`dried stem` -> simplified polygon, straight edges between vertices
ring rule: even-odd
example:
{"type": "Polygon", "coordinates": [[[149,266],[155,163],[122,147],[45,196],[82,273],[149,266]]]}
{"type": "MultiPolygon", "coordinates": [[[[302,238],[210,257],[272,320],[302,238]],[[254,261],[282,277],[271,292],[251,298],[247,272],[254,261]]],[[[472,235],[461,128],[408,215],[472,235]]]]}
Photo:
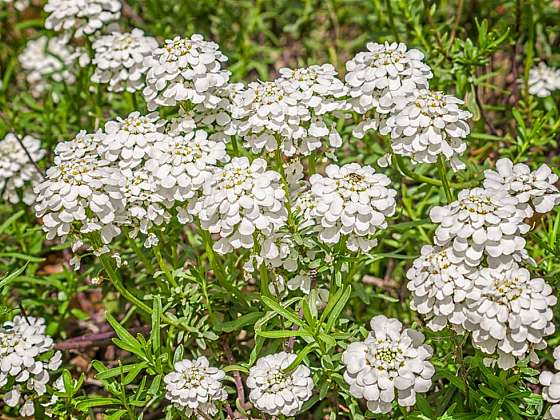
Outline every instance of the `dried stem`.
{"type": "MultiPolygon", "coordinates": [[[[247,410],[251,408],[251,404],[246,402],[245,401],[245,392],[243,382],[239,371],[232,371],[237,391],[237,395],[239,402],[240,407],[244,410],[247,410]]],[[[228,337],[226,336],[223,340],[223,345],[224,353],[229,363],[235,364],[236,362],[228,342],[228,337]]]]}

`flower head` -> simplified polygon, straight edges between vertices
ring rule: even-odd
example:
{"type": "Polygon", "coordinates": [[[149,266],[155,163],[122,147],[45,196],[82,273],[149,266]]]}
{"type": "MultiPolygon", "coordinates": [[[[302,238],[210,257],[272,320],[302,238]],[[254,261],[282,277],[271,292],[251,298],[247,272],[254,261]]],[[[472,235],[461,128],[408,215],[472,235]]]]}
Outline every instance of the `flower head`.
{"type": "Polygon", "coordinates": [[[428,361],[432,355],[432,348],[424,343],[424,336],[419,332],[409,329],[404,329],[400,321],[380,315],[373,318],[370,323],[372,330],[364,341],[351,343],[343,354],[342,360],[346,367],[344,378],[349,385],[351,395],[357,398],[364,398],[367,403],[368,409],[375,413],[388,413],[391,409],[391,403],[396,398],[399,405],[405,407],[413,406],[416,401],[416,393],[426,393],[432,385],[431,379],[435,372],[434,366],[428,361]]]}
{"type": "Polygon", "coordinates": [[[250,370],[246,385],[251,389],[249,398],[258,410],[274,416],[282,415],[287,416],[294,416],[301,410],[303,403],[311,397],[314,386],[310,370],[304,365],[299,365],[291,372],[285,371],[296,358],[295,354],[281,352],[260,358],[250,370]]]}
{"type": "MultiPolygon", "coordinates": [[[[552,403],[551,407],[545,414],[545,419],[552,419],[556,420],[560,419],[560,372],[553,373],[549,371],[541,371],[539,378],[539,383],[543,386],[542,393],[543,399],[548,402],[552,403]]],[[[557,346],[554,350],[555,365],[554,365],[556,370],[560,370],[560,346],[557,346]]]]}
{"type": "Polygon", "coordinates": [[[530,69],[528,82],[530,94],[540,97],[545,97],[550,96],[553,91],[560,89],[560,70],[558,69],[547,66],[543,61],[539,65],[530,69]]]}

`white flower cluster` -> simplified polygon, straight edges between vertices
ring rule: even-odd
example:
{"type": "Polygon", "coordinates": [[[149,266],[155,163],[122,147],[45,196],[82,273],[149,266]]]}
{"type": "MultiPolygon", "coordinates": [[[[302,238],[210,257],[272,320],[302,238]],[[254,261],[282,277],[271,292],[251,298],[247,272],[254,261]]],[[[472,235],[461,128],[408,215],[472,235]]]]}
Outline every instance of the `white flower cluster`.
{"type": "MultiPolygon", "coordinates": [[[[376,174],[373,168],[352,163],[341,166],[331,164],[325,169],[326,177],[316,173],[310,178],[311,188],[311,197],[310,201],[313,208],[307,213],[319,232],[319,239],[326,244],[337,244],[342,237],[347,238],[346,246],[352,251],[368,251],[376,244],[376,240],[372,237],[378,230],[387,227],[386,218],[392,216],[395,211],[395,201],[396,191],[388,187],[391,181],[388,177],[382,174],[376,174]]],[[[299,206],[307,206],[304,201],[300,199],[299,206]]],[[[304,214],[307,210],[301,209],[304,214]]]]}
{"type": "Polygon", "coordinates": [[[195,33],[190,39],[177,37],[171,40],[166,40],[163,46],[154,50],[151,57],[146,58],[145,64],[147,67],[146,86],[142,92],[150,110],[154,110],[161,106],[173,106],[179,103],[203,104],[210,108],[216,107],[220,101],[219,97],[214,94],[216,90],[226,85],[230,75],[228,71],[222,69],[222,63],[227,62],[227,57],[220,52],[218,45],[212,42],[205,41],[201,35],[195,33]]]}
{"type": "Polygon", "coordinates": [[[26,76],[27,82],[30,88],[30,92],[33,96],[38,97],[46,93],[50,90],[52,82],[63,82],[68,85],[76,83],[76,61],[83,65],[87,64],[88,58],[79,48],[77,49],[70,45],[66,36],[51,37],[43,36],[28,42],[23,52],[19,55],[18,60],[26,76]]]}
{"type": "Polygon", "coordinates": [[[152,52],[158,45],[155,38],[144,35],[143,31],[135,28],[129,33],[122,33],[114,32],[109,35],[100,36],[94,41],[92,46],[95,53],[93,63],[96,68],[91,80],[96,83],[109,83],[108,90],[116,92],[128,91],[133,92],[140,90],[144,87],[144,80],[147,68],[144,62],[147,56],[151,56],[152,52]]]}
{"type": "Polygon", "coordinates": [[[520,163],[514,165],[509,158],[501,158],[496,163],[496,170],[486,170],[485,173],[484,187],[488,190],[493,191],[507,191],[507,193],[517,198],[519,205],[524,208],[526,217],[531,217],[533,214],[533,210],[539,213],[546,213],[552,210],[556,205],[560,204],[560,192],[555,184],[558,182],[558,176],[552,172],[550,168],[545,164],[541,165],[536,171],[532,172],[526,164],[520,163]]]}
{"type": "Polygon", "coordinates": [[[2,198],[10,203],[15,204],[21,201],[28,205],[32,204],[35,198],[32,187],[40,181],[41,176],[33,162],[37,163],[40,160],[45,156],[46,152],[41,146],[40,141],[30,136],[26,136],[21,139],[23,145],[33,160],[32,163],[27,154],[13,133],[8,133],[4,139],[0,141],[0,191],[2,191],[2,198]]]}
{"type": "Polygon", "coordinates": [[[296,354],[281,352],[259,358],[254,366],[250,369],[246,384],[250,389],[249,399],[259,411],[275,416],[283,415],[288,417],[295,416],[301,409],[304,403],[312,396],[314,385],[309,368],[301,364],[290,371],[285,371],[296,358],[296,354]]]}
{"type": "Polygon", "coordinates": [[[211,367],[206,357],[202,356],[193,361],[186,359],[179,361],[174,364],[174,371],[168,374],[164,377],[164,381],[166,389],[166,398],[176,407],[188,416],[194,415],[197,419],[201,420],[216,415],[218,411],[216,403],[227,399],[227,394],[221,381],[225,378],[225,372],[215,367],[211,367]]]}
{"type": "Polygon", "coordinates": [[[496,355],[498,366],[504,369],[512,368],[518,359],[526,358],[537,359],[534,350],[546,348],[544,337],[553,334],[552,307],[556,302],[550,286],[541,278],[531,279],[529,272],[517,264],[528,259],[524,236],[531,227],[523,221],[537,212],[547,212],[560,202],[558,190],[554,185],[558,178],[545,164],[533,172],[524,164],[515,165],[508,159],[499,159],[495,171],[489,169],[485,174],[484,188],[460,191],[458,200],[446,206],[437,206],[431,209],[430,216],[433,222],[438,223],[434,238],[435,246],[425,246],[407,273],[408,288],[412,293],[412,308],[426,317],[430,329],[438,331],[448,325],[459,333],[467,330],[471,332],[473,345],[489,355],[496,355]]]}
{"type": "Polygon", "coordinates": [[[48,360],[38,360],[42,355],[53,350],[53,339],[45,335],[45,321],[41,318],[26,317],[16,316],[12,321],[4,323],[0,329],[0,388],[9,390],[2,399],[10,407],[20,406],[20,415],[25,416],[33,416],[34,412],[33,400],[45,394],[47,390],[46,386],[50,379],[50,372],[58,369],[61,364],[61,352],[53,352],[48,360]]]}
{"type": "Polygon", "coordinates": [[[544,400],[552,404],[545,414],[544,418],[558,420],[560,419],[560,371],[560,349],[560,345],[554,349],[553,355],[555,360],[554,362],[554,366],[557,372],[553,373],[549,371],[542,371],[539,377],[539,383],[543,386],[542,395],[544,400]]]}
{"type": "Polygon", "coordinates": [[[345,79],[349,87],[350,101],[354,111],[364,115],[364,119],[354,129],[353,134],[359,138],[363,138],[368,130],[378,130],[382,135],[390,134],[392,153],[410,157],[414,163],[435,163],[440,155],[448,160],[453,170],[464,169],[465,165],[458,158],[466,149],[465,139],[470,132],[468,121],[473,115],[459,107],[464,102],[454,97],[438,92],[428,90],[429,80],[432,76],[431,70],[423,61],[424,55],[419,51],[414,49],[408,50],[404,44],[389,44],[367,43],[367,52],[361,52],[346,63],[347,73],[345,79]]]}
{"type": "Polygon", "coordinates": [[[267,170],[267,163],[264,159],[258,158],[251,162],[245,157],[235,158],[223,168],[217,170],[204,186],[201,199],[196,206],[195,212],[200,219],[202,228],[214,234],[219,234],[220,238],[213,246],[217,252],[225,254],[233,249],[244,248],[249,249],[253,247],[255,234],[270,235],[284,225],[287,219],[287,211],[285,205],[285,192],[280,183],[280,174],[271,170],[267,170]]]}
{"type": "Polygon", "coordinates": [[[545,62],[540,62],[538,66],[531,68],[529,72],[528,85],[530,94],[540,97],[546,97],[551,95],[555,91],[560,89],[560,69],[549,67],[545,62]]]}
{"type": "Polygon", "coordinates": [[[100,30],[108,24],[119,19],[122,6],[120,0],[49,0],[43,8],[48,15],[45,21],[45,28],[60,32],[67,32],[75,37],[88,36],[100,30]]]}
{"type": "Polygon", "coordinates": [[[392,403],[396,398],[398,404],[403,407],[409,407],[415,405],[417,393],[426,393],[430,388],[432,383],[431,379],[435,372],[433,365],[429,361],[432,355],[432,348],[424,343],[424,334],[404,327],[399,320],[388,318],[382,315],[378,315],[371,319],[370,325],[372,329],[367,338],[363,341],[351,343],[343,354],[342,360],[346,367],[344,374],[344,380],[350,385],[350,394],[357,398],[362,398],[366,400],[368,409],[375,413],[387,413],[391,411],[392,403]]]}
{"type": "Polygon", "coordinates": [[[287,156],[298,154],[307,155],[322,146],[323,138],[327,138],[331,147],[340,147],[343,141],[333,122],[328,121],[330,116],[342,116],[349,107],[345,99],[347,88],[338,78],[333,66],[328,63],[321,66],[316,65],[295,70],[284,68],[280,70],[281,77],[272,82],[253,82],[244,90],[235,97],[232,110],[238,134],[243,138],[246,146],[256,153],[263,151],[273,152],[278,149],[287,156]]]}

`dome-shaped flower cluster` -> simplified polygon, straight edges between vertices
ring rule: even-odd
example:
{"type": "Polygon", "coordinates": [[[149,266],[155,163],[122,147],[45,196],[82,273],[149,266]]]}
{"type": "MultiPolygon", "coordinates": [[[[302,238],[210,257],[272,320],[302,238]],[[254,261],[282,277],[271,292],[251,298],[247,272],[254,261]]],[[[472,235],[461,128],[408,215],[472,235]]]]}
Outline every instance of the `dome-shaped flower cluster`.
{"type": "MultiPolygon", "coordinates": [[[[396,191],[387,187],[392,183],[389,178],[382,174],[376,174],[373,168],[352,163],[347,165],[339,166],[332,164],[326,168],[326,177],[315,173],[310,179],[311,191],[314,198],[311,202],[315,204],[313,210],[308,213],[313,219],[319,232],[319,239],[326,244],[337,244],[342,237],[347,237],[347,248],[353,251],[361,250],[367,251],[376,245],[376,240],[372,237],[378,230],[387,227],[386,218],[394,214],[396,191]]],[[[299,205],[306,205],[301,201],[299,205]]]]}
{"type": "Polygon", "coordinates": [[[258,410],[273,416],[283,415],[288,417],[295,416],[301,409],[304,402],[311,398],[314,386],[310,369],[301,364],[290,371],[285,371],[296,358],[296,354],[281,352],[259,358],[254,366],[250,369],[246,384],[250,389],[249,399],[258,410]]]}
{"type": "Polygon", "coordinates": [[[433,365],[429,361],[432,355],[432,348],[424,343],[424,337],[422,333],[403,327],[399,320],[380,315],[371,319],[370,323],[372,330],[364,341],[351,343],[343,354],[342,360],[345,366],[344,379],[350,387],[350,394],[356,398],[362,398],[366,400],[368,409],[375,413],[389,413],[392,407],[392,402],[396,399],[399,406],[408,407],[415,405],[417,393],[424,393],[428,391],[432,383],[431,379],[435,372],[433,365]]]}
{"type": "Polygon", "coordinates": [[[412,295],[411,308],[421,314],[428,320],[427,326],[434,331],[439,331],[449,324],[457,330],[462,331],[466,316],[464,312],[466,298],[473,288],[473,279],[474,269],[464,264],[462,258],[456,256],[452,247],[443,247],[424,245],[421,250],[421,256],[414,260],[413,266],[409,269],[406,275],[409,280],[408,287],[412,295]]]}
{"type": "Polygon", "coordinates": [[[89,59],[80,49],[77,49],[70,45],[66,36],[52,37],[43,36],[28,41],[25,48],[18,58],[24,73],[32,95],[38,97],[48,92],[52,82],[63,82],[67,85],[75,84],[76,79],[76,62],[78,61],[81,65],[85,65],[89,59]]]}
{"type": "Polygon", "coordinates": [[[67,32],[75,37],[88,36],[100,30],[110,23],[119,19],[122,5],[120,1],[116,0],[49,0],[43,8],[48,15],[45,21],[45,28],[60,32],[67,32]]]}
{"type": "Polygon", "coordinates": [[[523,222],[524,213],[518,206],[518,200],[514,197],[508,195],[506,191],[492,191],[481,188],[475,188],[470,190],[462,190],[459,194],[458,200],[453,202],[446,206],[434,206],[430,212],[430,217],[433,222],[439,224],[435,233],[435,241],[437,245],[442,246],[451,245],[455,253],[464,257],[465,264],[475,267],[479,266],[486,255],[490,265],[497,265],[525,255],[525,239],[521,236],[529,231],[530,226],[523,222]]]}
{"type": "Polygon", "coordinates": [[[33,163],[36,163],[44,157],[46,152],[41,146],[40,141],[30,136],[26,136],[21,140],[25,149],[21,146],[16,137],[13,133],[8,133],[4,139],[0,141],[0,190],[2,193],[2,198],[10,203],[15,204],[21,201],[28,205],[32,204],[35,198],[33,191],[33,186],[39,182],[41,178],[40,174],[33,163]],[[25,151],[26,149],[33,161],[32,163],[25,151]]]}
{"type": "Polygon", "coordinates": [[[546,213],[552,210],[556,205],[560,204],[560,192],[555,184],[558,182],[558,176],[552,172],[550,168],[545,164],[541,165],[536,171],[531,171],[527,164],[519,163],[514,165],[510,159],[506,158],[501,158],[496,163],[496,170],[486,170],[484,174],[485,175],[484,186],[487,190],[500,191],[504,191],[513,196],[519,201],[519,205],[525,209],[525,217],[531,217],[534,210],[539,213],[546,213]]]}
{"type": "Polygon", "coordinates": [[[514,367],[516,359],[522,359],[528,355],[533,361],[539,361],[533,350],[546,348],[545,337],[554,333],[555,327],[552,321],[553,315],[552,308],[558,299],[552,294],[552,288],[541,278],[531,278],[529,271],[513,263],[510,267],[497,269],[485,268],[480,270],[474,280],[474,287],[467,297],[467,320],[464,326],[472,332],[472,344],[487,354],[498,354],[498,366],[503,369],[514,367]]]}
{"type": "Polygon", "coordinates": [[[196,212],[200,220],[202,228],[213,234],[219,234],[220,238],[213,246],[218,253],[227,253],[233,249],[242,248],[251,249],[254,244],[254,233],[270,235],[284,225],[287,219],[287,211],[285,207],[285,193],[280,183],[280,173],[266,169],[268,163],[263,159],[259,158],[251,162],[245,157],[235,158],[223,168],[217,170],[212,177],[204,186],[201,198],[197,204],[196,212]]]}
{"type": "Polygon", "coordinates": [[[108,90],[116,92],[128,91],[133,92],[140,90],[144,87],[144,80],[147,69],[144,63],[146,57],[151,56],[152,52],[158,45],[155,38],[144,35],[143,31],[135,28],[129,33],[122,33],[114,32],[109,35],[100,36],[94,41],[92,46],[95,53],[93,64],[97,67],[90,80],[96,83],[109,83],[108,90]]]}
{"type": "Polygon", "coordinates": [[[554,366],[557,372],[553,373],[549,371],[542,371],[539,376],[539,383],[543,386],[542,395],[544,400],[552,404],[545,414],[544,418],[549,419],[560,420],[560,372],[558,372],[560,369],[560,345],[554,349],[553,355],[555,360],[554,366]]]}
{"type": "Polygon", "coordinates": [[[439,155],[443,155],[454,170],[464,169],[465,165],[458,158],[467,149],[464,140],[470,132],[470,128],[467,122],[472,116],[469,112],[458,108],[464,102],[450,95],[424,89],[415,90],[412,94],[395,99],[395,108],[385,122],[386,126],[381,132],[390,132],[392,150],[396,154],[411,157],[413,161],[423,163],[436,163],[439,155]]]}
{"type": "Polygon", "coordinates": [[[226,85],[229,79],[229,72],[222,69],[222,63],[227,62],[227,57],[220,52],[218,45],[212,42],[205,41],[201,35],[193,34],[190,39],[177,37],[171,40],[166,40],[163,46],[154,50],[151,57],[146,58],[145,64],[148,68],[146,78],[146,87],[142,90],[150,111],[162,106],[172,106],[182,102],[188,102],[194,104],[203,104],[208,108],[216,107],[220,101],[219,97],[214,94],[215,90],[226,85]]]}
{"type": "Polygon", "coordinates": [[[256,153],[263,151],[273,152],[278,149],[287,156],[298,154],[307,155],[323,146],[323,138],[327,138],[330,147],[339,147],[342,143],[341,137],[336,128],[334,122],[329,121],[329,116],[342,115],[344,110],[349,109],[345,99],[347,89],[339,79],[332,65],[315,66],[293,70],[285,68],[280,70],[281,77],[272,82],[254,82],[234,98],[233,108],[233,117],[240,136],[244,139],[246,146],[256,153]]]}
{"type": "Polygon", "coordinates": [[[530,95],[535,95],[539,97],[546,97],[551,95],[555,91],[560,89],[560,69],[549,67],[545,62],[540,62],[539,65],[530,69],[528,81],[529,91],[530,95]]]}
{"type": "Polygon", "coordinates": [[[174,371],[168,374],[164,377],[164,381],[166,390],[166,398],[176,407],[188,416],[194,415],[197,419],[202,420],[217,414],[218,410],[216,403],[227,400],[227,393],[223,386],[222,381],[225,377],[225,372],[215,367],[211,367],[206,357],[202,356],[193,361],[186,359],[179,361],[174,364],[174,371]]]}
{"type": "Polygon", "coordinates": [[[53,350],[53,339],[44,334],[46,328],[44,319],[38,318],[17,316],[11,321],[4,323],[0,329],[0,388],[7,391],[3,398],[6,405],[13,407],[20,406],[20,415],[25,416],[32,416],[34,412],[33,398],[39,397],[45,394],[47,390],[46,386],[50,380],[50,373],[58,369],[61,363],[61,352],[54,352],[45,360],[46,354],[53,350]]]}

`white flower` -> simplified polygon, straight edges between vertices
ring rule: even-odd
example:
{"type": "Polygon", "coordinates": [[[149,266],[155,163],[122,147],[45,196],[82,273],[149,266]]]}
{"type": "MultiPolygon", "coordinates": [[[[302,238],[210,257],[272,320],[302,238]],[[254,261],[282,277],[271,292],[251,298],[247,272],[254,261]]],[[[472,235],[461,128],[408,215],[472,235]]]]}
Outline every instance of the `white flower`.
{"type": "Polygon", "coordinates": [[[49,0],[44,7],[45,12],[49,14],[45,22],[45,28],[59,32],[63,31],[71,33],[76,37],[87,36],[101,29],[109,23],[120,19],[121,2],[117,0],[49,0]]]}
{"type": "Polygon", "coordinates": [[[386,218],[394,214],[396,191],[387,187],[390,183],[390,179],[382,174],[376,174],[373,168],[352,163],[340,167],[331,163],[326,169],[326,177],[316,173],[310,178],[312,194],[316,197],[316,204],[311,214],[315,219],[321,241],[328,244],[337,244],[342,236],[348,236],[347,247],[352,251],[362,250],[367,251],[376,245],[376,240],[372,237],[377,231],[387,226],[386,218]]]}
{"type": "Polygon", "coordinates": [[[62,162],[99,154],[101,149],[103,133],[99,131],[91,134],[86,132],[85,130],[81,130],[76,136],[75,138],[69,141],[62,141],[57,143],[55,149],[55,155],[54,160],[56,164],[60,164],[62,162]]]}
{"type": "Polygon", "coordinates": [[[546,348],[545,337],[554,333],[553,313],[552,308],[558,299],[552,294],[552,288],[541,278],[531,279],[529,271],[512,262],[510,267],[496,269],[482,268],[474,280],[474,287],[467,297],[467,320],[464,326],[472,332],[472,344],[487,354],[497,354],[499,368],[508,369],[515,365],[515,360],[530,356],[532,360],[538,360],[533,350],[546,348]]]}
{"type": "MultiPolygon", "coordinates": [[[[1,197],[10,203],[15,204],[21,201],[29,205],[33,203],[35,196],[33,192],[33,188],[41,179],[39,172],[29,158],[13,133],[8,133],[4,139],[0,141],[0,190],[2,193],[1,197]]],[[[44,157],[46,152],[41,146],[40,141],[30,136],[26,136],[21,139],[23,144],[33,160],[36,163],[44,157]]]]}
{"type": "Polygon", "coordinates": [[[450,161],[453,170],[464,169],[465,165],[457,158],[467,149],[464,140],[470,132],[468,121],[472,115],[458,107],[464,102],[452,96],[423,89],[424,90],[415,90],[413,94],[395,99],[395,109],[386,121],[387,132],[390,132],[392,148],[395,154],[411,157],[415,162],[426,163],[436,163],[439,155],[450,161]]]}
{"type": "Polygon", "coordinates": [[[104,243],[108,244],[121,231],[115,224],[116,215],[123,207],[122,193],[120,190],[124,180],[119,170],[110,166],[109,162],[96,156],[83,156],[85,157],[60,162],[49,168],[43,181],[35,187],[36,199],[35,209],[37,216],[43,218],[43,228],[47,233],[47,239],[53,239],[57,237],[65,238],[68,234],[99,232],[104,243]]]}
{"type": "Polygon", "coordinates": [[[216,406],[216,402],[227,400],[227,394],[221,382],[225,377],[225,372],[219,369],[210,366],[206,357],[203,356],[193,361],[186,359],[179,361],[174,364],[174,371],[168,374],[163,378],[166,385],[166,398],[170,401],[179,409],[185,412],[187,416],[195,415],[199,420],[204,419],[210,416],[214,417],[218,411],[216,406]]]}
{"type": "MultiPolygon", "coordinates": [[[[312,284],[312,277],[316,276],[316,272],[312,275],[311,270],[301,270],[288,281],[287,285],[289,290],[295,290],[300,289],[303,293],[308,294],[310,293],[312,284]]],[[[323,290],[322,288],[318,290],[323,290]]]]}
{"type": "Polygon", "coordinates": [[[341,357],[346,367],[344,379],[350,386],[350,394],[357,398],[362,398],[366,400],[368,409],[375,413],[388,413],[391,409],[391,404],[396,398],[399,405],[405,407],[413,406],[416,401],[416,393],[424,393],[428,391],[432,383],[431,379],[435,371],[434,367],[429,361],[432,355],[432,348],[424,343],[424,335],[419,332],[403,327],[400,321],[380,315],[373,318],[370,323],[372,330],[364,341],[351,343],[341,357]]]}
{"type": "Polygon", "coordinates": [[[444,246],[451,242],[455,255],[464,256],[465,263],[474,267],[478,266],[486,254],[489,264],[507,263],[512,258],[525,257],[525,240],[520,236],[529,230],[529,225],[523,223],[524,215],[523,211],[517,207],[518,201],[515,197],[510,196],[504,191],[493,191],[480,188],[469,189],[462,190],[459,194],[458,200],[446,206],[437,206],[431,209],[430,218],[435,223],[439,223],[435,233],[435,241],[437,245],[444,246]]]}
{"type": "Polygon", "coordinates": [[[296,358],[296,354],[281,352],[259,358],[254,366],[250,369],[246,384],[250,389],[249,399],[258,410],[273,416],[285,415],[289,417],[294,416],[301,410],[303,403],[311,397],[314,386],[310,370],[304,365],[299,365],[291,372],[285,371],[296,358]]]}
{"type": "Polygon", "coordinates": [[[529,89],[530,94],[540,97],[545,97],[550,96],[553,91],[560,89],[560,70],[555,68],[549,67],[544,62],[540,62],[539,65],[530,69],[528,81],[529,89]]]}
{"type": "MultiPolygon", "coordinates": [[[[546,413],[544,419],[553,419],[557,420],[560,419],[560,372],[553,373],[548,371],[544,371],[540,373],[539,380],[540,384],[543,385],[542,394],[544,400],[552,403],[551,407],[546,413]]],[[[556,370],[560,370],[560,346],[556,346],[553,353],[555,360],[554,366],[556,370]]]]}
{"type": "Polygon", "coordinates": [[[520,163],[514,165],[510,159],[503,158],[496,161],[496,171],[492,170],[486,170],[485,173],[484,187],[489,190],[501,191],[505,190],[511,195],[516,197],[519,201],[520,205],[525,211],[525,216],[530,218],[533,214],[533,209],[539,213],[546,213],[552,210],[554,206],[560,203],[560,193],[558,189],[554,184],[558,183],[558,178],[546,164],[541,165],[536,171],[531,171],[527,165],[520,163]]]}
{"type": "Polygon", "coordinates": [[[145,63],[148,68],[146,79],[146,85],[143,94],[148,104],[148,109],[153,110],[160,106],[173,106],[180,102],[188,101],[194,104],[204,104],[209,107],[215,107],[221,100],[213,94],[215,90],[225,85],[229,79],[229,72],[222,69],[222,63],[228,60],[219,50],[218,45],[212,42],[205,41],[201,35],[195,34],[189,39],[177,37],[171,40],[166,40],[163,47],[155,49],[151,57],[147,58],[145,63]]]}
{"type": "Polygon", "coordinates": [[[31,0],[0,0],[0,4],[4,3],[8,4],[13,3],[15,9],[21,12],[28,8],[31,4],[31,0]]]}
{"type": "Polygon", "coordinates": [[[40,396],[46,393],[46,385],[50,379],[49,373],[59,368],[61,361],[61,352],[53,352],[49,359],[40,361],[39,357],[53,349],[53,339],[45,335],[45,320],[41,318],[15,316],[13,321],[4,323],[0,329],[0,387],[5,387],[11,377],[15,382],[4,396],[4,401],[8,406],[15,407],[23,401],[20,411],[21,416],[32,416],[34,411],[33,401],[28,399],[31,395],[40,396]]]}
{"type": "Polygon", "coordinates": [[[145,115],[141,115],[136,111],[131,113],[128,117],[124,119],[118,118],[105,124],[105,134],[101,136],[104,149],[102,153],[106,160],[117,163],[119,167],[125,168],[137,166],[146,158],[149,148],[157,142],[161,141],[167,136],[161,132],[166,121],[160,119],[156,112],[145,115]]]}
{"type": "Polygon", "coordinates": [[[210,180],[204,186],[202,196],[196,211],[200,219],[202,228],[207,230],[211,233],[219,234],[220,238],[213,246],[218,253],[227,253],[233,249],[242,248],[251,249],[254,244],[253,234],[258,233],[265,235],[270,235],[284,225],[287,219],[287,212],[284,205],[285,199],[285,193],[280,183],[280,174],[274,171],[266,170],[266,161],[259,158],[251,162],[245,157],[235,158],[222,169],[218,169],[210,180]]]}
{"type": "Polygon", "coordinates": [[[473,285],[472,276],[474,270],[463,263],[462,258],[456,256],[452,247],[435,247],[426,244],[421,250],[421,256],[414,260],[413,266],[409,269],[406,275],[409,280],[408,287],[412,294],[411,308],[426,317],[428,321],[427,326],[434,331],[442,330],[449,322],[457,331],[462,331],[466,316],[464,312],[465,301],[468,294],[472,289],[473,285]]]}
{"type": "Polygon", "coordinates": [[[144,88],[144,79],[147,68],[144,63],[146,57],[151,56],[153,50],[157,48],[158,44],[155,38],[144,35],[143,31],[135,28],[129,33],[121,33],[115,32],[111,34],[98,37],[92,44],[95,54],[93,61],[96,68],[91,80],[96,83],[109,83],[108,90],[116,92],[128,91],[134,92],[144,88]]]}
{"type": "Polygon", "coordinates": [[[414,49],[408,50],[405,44],[390,43],[380,44],[371,42],[367,44],[367,51],[359,53],[346,63],[347,73],[345,79],[349,89],[349,94],[352,99],[351,104],[356,112],[363,114],[373,109],[379,113],[386,114],[392,111],[395,98],[411,94],[414,90],[428,87],[428,79],[432,78],[432,73],[429,67],[423,62],[424,56],[419,50],[414,49]]]}
{"type": "Polygon", "coordinates": [[[18,60],[25,74],[32,95],[38,97],[50,91],[52,82],[62,82],[68,85],[74,84],[76,80],[76,60],[85,65],[87,56],[83,55],[82,50],[74,48],[69,42],[67,36],[52,37],[42,36],[28,42],[23,52],[19,55],[18,60]]]}

